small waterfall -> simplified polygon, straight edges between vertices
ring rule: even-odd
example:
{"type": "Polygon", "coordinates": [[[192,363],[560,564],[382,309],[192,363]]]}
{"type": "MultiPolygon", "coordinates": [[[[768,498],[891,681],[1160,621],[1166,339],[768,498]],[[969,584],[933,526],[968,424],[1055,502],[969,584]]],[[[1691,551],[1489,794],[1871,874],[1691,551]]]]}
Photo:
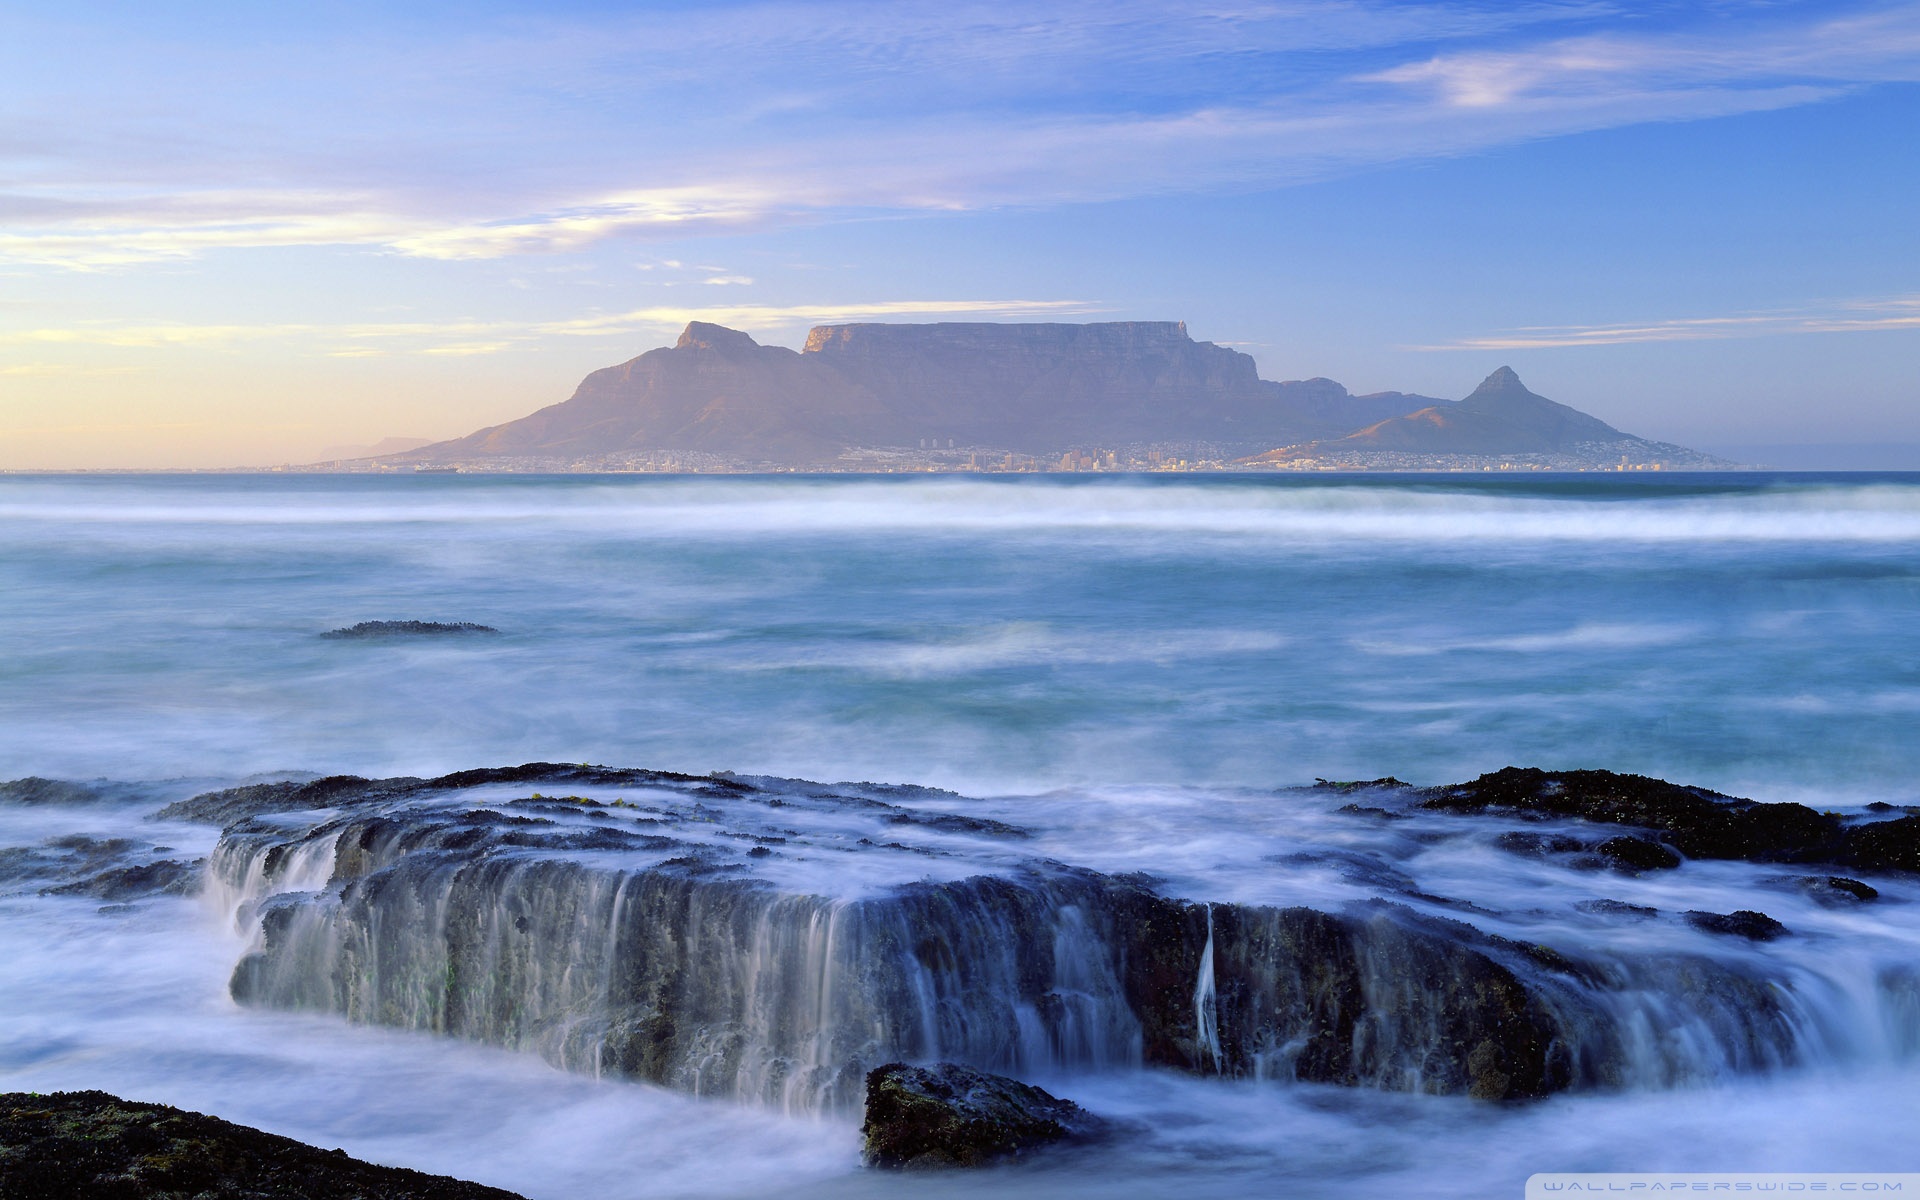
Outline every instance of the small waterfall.
{"type": "Polygon", "coordinates": [[[1860,961],[1838,973],[1740,944],[1716,954],[1586,952],[1578,959],[1380,900],[1332,911],[1170,900],[1137,881],[1042,862],[941,882],[898,883],[851,899],[788,889],[668,839],[654,857],[601,853],[575,828],[559,850],[532,818],[443,810],[328,819],[304,829],[262,821],[229,828],[212,862],[222,895],[258,940],[233,973],[232,994],[243,1003],[326,1012],[538,1052],[562,1067],[807,1112],[857,1105],[866,1070],[888,1060],[952,1060],[1014,1075],[1163,1065],[1201,1073],[1500,1098],[1535,1097],[1570,1088],[1656,1088],[1846,1058],[1920,1054],[1917,975],[1860,961]]]}
{"type": "Polygon", "coordinates": [[[781,892],[748,878],[684,868],[621,871],[533,853],[475,857],[425,845],[377,821],[312,834],[339,848],[333,880],[321,891],[281,891],[260,861],[289,855],[236,838],[222,870],[267,892],[238,906],[259,913],[260,947],[236,968],[232,992],[244,1003],[339,1013],[353,1020],[419,1029],[535,1051],[568,1069],[643,1078],[699,1094],[757,1101],[798,1112],[857,1104],[867,1069],[893,1059],[949,1059],[1012,1073],[1139,1066],[1142,1033],[1128,1001],[1118,949],[1126,941],[1099,901],[1098,882],[1076,874],[909,885],[879,897],[850,900],[781,892]]]}
{"type": "Polygon", "coordinates": [[[1200,958],[1193,994],[1196,1025],[1196,1041],[1213,1073],[1221,1073],[1223,1059],[1219,1035],[1214,956],[1214,934],[1212,904],[1206,904],[1206,939],[1200,958]]]}

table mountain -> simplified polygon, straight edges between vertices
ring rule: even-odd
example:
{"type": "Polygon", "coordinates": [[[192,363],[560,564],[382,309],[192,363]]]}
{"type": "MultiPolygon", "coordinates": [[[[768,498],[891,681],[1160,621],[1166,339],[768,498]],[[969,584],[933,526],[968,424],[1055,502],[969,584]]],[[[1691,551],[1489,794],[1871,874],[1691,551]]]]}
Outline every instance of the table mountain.
{"type": "Polygon", "coordinates": [[[1216,443],[1243,453],[1342,434],[1389,417],[1448,402],[1397,393],[1355,396],[1330,379],[1276,382],[1259,379],[1251,356],[1191,337],[1181,322],[862,324],[817,326],[801,351],[759,345],[747,333],[693,321],[674,345],[590,374],[569,399],[523,418],[400,455],[393,461],[436,462],[515,457],[585,457],[625,453],[696,452],[749,462],[801,465],[831,461],[849,447],[971,446],[1043,455],[1071,446],[1216,443]]]}

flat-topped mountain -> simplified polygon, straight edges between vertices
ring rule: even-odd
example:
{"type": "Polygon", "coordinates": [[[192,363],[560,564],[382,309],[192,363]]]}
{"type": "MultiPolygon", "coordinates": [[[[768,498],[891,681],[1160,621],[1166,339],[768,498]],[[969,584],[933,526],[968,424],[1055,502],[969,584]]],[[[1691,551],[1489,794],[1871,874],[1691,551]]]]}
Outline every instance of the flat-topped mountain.
{"type": "Polygon", "coordinates": [[[743,332],[696,320],[674,344],[588,375],[570,398],[526,417],[391,457],[394,463],[526,463],[689,460],[722,467],[831,465],[853,452],[972,450],[1043,457],[1091,448],[1205,448],[1191,457],[1285,466],[1331,460],[1359,465],[1417,466],[1454,456],[1547,456],[1539,465],[1595,465],[1625,456],[1712,465],[1704,456],[1629,436],[1590,416],[1532,393],[1504,366],[1459,402],[1394,392],[1355,396],[1329,378],[1276,382],[1261,379],[1250,355],[1190,337],[1182,322],[852,324],[816,326],[800,351],[760,344],[743,332]]]}
{"type": "Polygon", "coordinates": [[[799,465],[829,461],[850,447],[976,446],[1039,455],[1073,446],[1211,442],[1240,448],[1241,453],[1346,433],[1363,425],[1444,401],[1392,392],[1358,397],[1326,378],[1282,383],[1262,380],[1250,355],[1191,338],[1180,322],[1040,323],[846,324],[813,328],[802,351],[758,345],[747,333],[693,321],[675,344],[588,375],[571,398],[521,419],[397,456],[406,462],[690,451],[752,461],[799,465]]]}

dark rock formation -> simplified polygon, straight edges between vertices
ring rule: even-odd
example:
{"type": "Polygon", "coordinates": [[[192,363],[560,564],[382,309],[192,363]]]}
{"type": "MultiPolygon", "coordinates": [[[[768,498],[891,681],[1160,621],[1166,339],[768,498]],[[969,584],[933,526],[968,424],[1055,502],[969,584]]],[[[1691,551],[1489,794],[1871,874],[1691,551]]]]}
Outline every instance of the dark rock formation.
{"type": "Polygon", "coordinates": [[[1771,877],[1758,881],[1764,885],[1790,891],[1799,891],[1823,907],[1836,908],[1850,908],[1879,898],[1878,890],[1863,882],[1845,877],[1788,875],[1771,877]]]}
{"type": "Polygon", "coordinates": [[[0,1196],[25,1200],[427,1200],[521,1200],[511,1192],[440,1176],[368,1163],[280,1136],[169,1106],[126,1101],[101,1091],[0,1094],[0,1196]]]}
{"type": "Polygon", "coordinates": [[[406,461],[470,460],[504,456],[575,457],[630,453],[699,452],[752,462],[804,465],[831,461],[849,447],[973,446],[1049,455],[1071,446],[1209,442],[1240,446],[1240,454],[1280,443],[1338,435],[1400,413],[1447,402],[1394,392],[1355,397],[1326,379],[1278,383],[1260,380],[1249,355],[1190,338],[1183,323],[1008,324],[840,325],[812,329],[802,352],[758,345],[748,334],[694,321],[675,344],[587,376],[570,399],[515,421],[400,455],[406,461]]]}
{"type": "Polygon", "coordinates": [[[0,804],[12,804],[24,806],[89,804],[104,798],[99,789],[75,782],[37,777],[27,777],[0,782],[0,804]]]}
{"type": "Polygon", "coordinates": [[[1765,914],[1751,910],[1738,910],[1729,914],[1695,911],[1688,912],[1684,915],[1689,924],[1709,932],[1748,939],[1754,941],[1770,941],[1786,935],[1788,931],[1781,923],[1765,914]]]}
{"type": "Polygon", "coordinates": [[[1628,836],[1616,836],[1601,843],[1596,851],[1618,869],[1637,873],[1652,870],[1676,869],[1681,863],[1680,857],[1664,846],[1644,838],[1628,836]]]}
{"type": "Polygon", "coordinates": [[[88,896],[118,902],[158,895],[187,895],[198,891],[204,875],[204,860],[185,862],[159,857],[172,851],[167,847],[150,846],[124,838],[99,839],[83,835],[64,835],[35,845],[0,848],[0,894],[12,885],[44,894],[88,896]]]}
{"type": "Polygon", "coordinates": [[[360,622],[352,626],[334,629],[320,634],[323,639],[372,639],[427,636],[485,634],[497,634],[499,630],[485,625],[469,622],[429,622],[414,620],[376,620],[360,622]]]}
{"type": "MultiPolygon", "coordinates": [[[[1796,1062],[1801,1025],[1760,964],[1693,954],[1626,955],[1516,943],[1429,911],[1453,902],[1419,894],[1407,875],[1367,853],[1328,850],[1274,868],[1329,867],[1355,885],[1390,898],[1320,909],[1197,902],[1164,895],[1150,878],[1109,875],[1023,855],[1025,830],[948,811],[958,798],[879,787],[534,764],[423,780],[337,778],[235,789],[173,805],[167,814],[225,825],[212,868],[260,924],[260,947],[235,968],[232,992],[242,1003],[317,1011],[536,1051],[565,1066],[803,1109],[857,1105],[869,1070],[888,1061],[949,1061],[1008,1074],[1153,1065],[1198,1072],[1522,1100],[1568,1088],[1648,1084],[1796,1062]],[[815,893],[853,853],[867,882],[851,897],[815,893]]],[[[1472,795],[1406,789],[1405,798],[1467,804],[1472,795]]]]}
{"type": "Polygon", "coordinates": [[[873,1069],[866,1078],[863,1160],[870,1166],[895,1170],[979,1166],[1059,1142],[1096,1136],[1105,1125],[1070,1101],[1057,1098],[1037,1087],[949,1062],[923,1067],[893,1063],[873,1069]]]}
{"type": "Polygon", "coordinates": [[[1463,813],[1506,811],[1545,817],[1565,817],[1654,831],[1685,857],[1788,863],[1824,864],[1862,869],[1920,872],[1920,816],[1858,822],[1793,803],[1762,803],[1641,776],[1594,770],[1554,772],[1511,766],[1459,786],[1425,789],[1423,809],[1463,813]]]}

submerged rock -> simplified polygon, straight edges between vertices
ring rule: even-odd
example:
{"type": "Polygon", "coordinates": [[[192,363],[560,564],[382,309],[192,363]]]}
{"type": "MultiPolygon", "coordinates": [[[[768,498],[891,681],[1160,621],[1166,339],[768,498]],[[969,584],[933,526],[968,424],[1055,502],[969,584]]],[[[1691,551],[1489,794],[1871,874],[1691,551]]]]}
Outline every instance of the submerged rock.
{"type": "Polygon", "coordinates": [[[469,622],[432,622],[413,620],[375,620],[360,622],[352,626],[333,629],[318,635],[327,639],[367,639],[451,635],[498,634],[499,630],[486,625],[469,622]]]}
{"type": "Polygon", "coordinates": [[[339,1200],[522,1200],[513,1193],[443,1176],[369,1163],[244,1126],[168,1106],[127,1101],[97,1090],[77,1092],[0,1094],[0,1195],[30,1200],[339,1200]]]}
{"type": "Polygon", "coordinates": [[[972,1167],[1015,1156],[1049,1144],[1096,1136],[1105,1124],[1076,1105],[1029,1084],[948,1062],[924,1068],[893,1062],[870,1071],[866,1081],[863,1159],[868,1166],[891,1169],[972,1167]]]}

